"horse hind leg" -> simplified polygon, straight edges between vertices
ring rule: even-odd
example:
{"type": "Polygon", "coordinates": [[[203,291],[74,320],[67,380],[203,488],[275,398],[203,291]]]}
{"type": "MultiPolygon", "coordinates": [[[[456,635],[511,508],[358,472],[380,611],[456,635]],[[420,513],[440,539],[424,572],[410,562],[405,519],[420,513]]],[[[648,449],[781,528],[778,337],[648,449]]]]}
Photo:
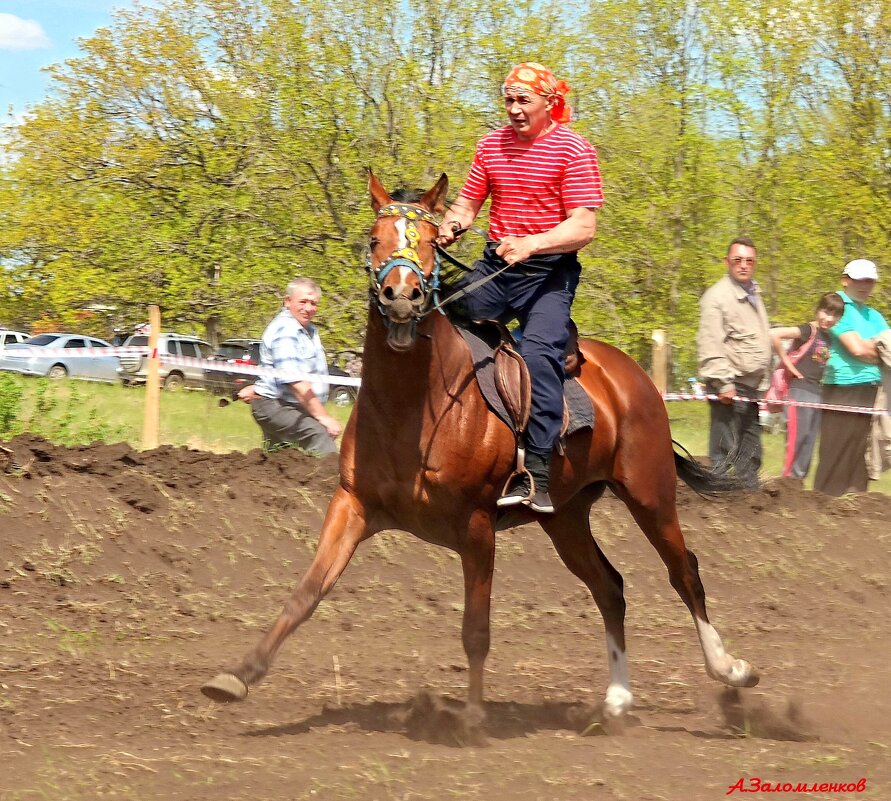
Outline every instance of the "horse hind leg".
{"type": "Polygon", "coordinates": [[[619,718],[632,707],[633,697],[630,687],[624,627],[625,605],[622,577],[602,552],[591,533],[589,515],[591,506],[603,490],[603,485],[593,485],[577,495],[568,503],[560,507],[555,515],[540,519],[541,525],[553,542],[558,554],[569,570],[587,586],[602,615],[605,628],[610,679],[603,705],[604,715],[608,718],[619,718]]]}
{"type": "Polygon", "coordinates": [[[705,592],[700,578],[696,556],[686,546],[677,516],[674,497],[675,488],[672,476],[670,491],[661,492],[662,501],[642,500],[634,495],[627,486],[613,484],[613,489],[626,505],[637,523],[656,550],[668,570],[670,583],[692,614],[704,657],[706,672],[712,678],[732,687],[753,687],[759,682],[758,670],[744,660],[735,658],[725,650],[721,637],[709,621],[706,609],[705,592]]]}
{"type": "Polygon", "coordinates": [[[247,696],[249,686],[258,682],[266,675],[274,657],[289,635],[314,612],[319,603],[332,588],[349,562],[359,543],[371,535],[367,528],[358,501],[341,487],[333,497],[327,513],[313,561],[277,619],[255,648],[251,650],[238,666],[216,676],[201,687],[202,694],[218,702],[241,701],[247,696]]]}

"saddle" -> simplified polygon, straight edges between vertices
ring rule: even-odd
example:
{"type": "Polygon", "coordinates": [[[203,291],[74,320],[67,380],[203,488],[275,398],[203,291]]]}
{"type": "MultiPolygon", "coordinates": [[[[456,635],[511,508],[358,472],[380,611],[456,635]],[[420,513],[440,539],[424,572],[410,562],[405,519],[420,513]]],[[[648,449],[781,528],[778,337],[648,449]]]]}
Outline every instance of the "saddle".
{"type": "MultiPolygon", "coordinates": [[[[531,381],[527,365],[517,349],[517,342],[504,324],[496,321],[473,322],[468,328],[459,329],[470,348],[478,383],[491,409],[513,429],[519,443],[528,424],[531,406],[531,381]]],[[[564,404],[561,437],[585,427],[593,427],[593,408],[587,394],[575,380],[585,359],[578,346],[578,331],[574,322],[570,321],[569,335],[564,358],[564,367],[567,380],[564,386],[564,404]]]]}

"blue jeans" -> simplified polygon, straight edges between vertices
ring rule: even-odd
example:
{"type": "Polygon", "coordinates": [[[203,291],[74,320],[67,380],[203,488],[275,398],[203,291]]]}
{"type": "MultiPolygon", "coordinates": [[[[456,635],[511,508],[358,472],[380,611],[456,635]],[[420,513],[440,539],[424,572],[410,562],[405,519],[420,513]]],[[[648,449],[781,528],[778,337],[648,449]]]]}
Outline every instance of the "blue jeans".
{"type": "MultiPolygon", "coordinates": [[[[538,256],[514,266],[491,281],[474,290],[460,301],[466,314],[477,320],[492,319],[505,323],[517,318],[523,331],[520,351],[529,369],[531,380],[531,413],[525,436],[527,450],[548,458],[559,436],[563,419],[564,352],[567,344],[571,305],[579,282],[581,267],[575,253],[538,256]]],[[[498,243],[487,243],[482,259],[475,263],[473,272],[459,281],[459,288],[490,274],[504,266],[503,260],[494,253],[498,243]]]]}

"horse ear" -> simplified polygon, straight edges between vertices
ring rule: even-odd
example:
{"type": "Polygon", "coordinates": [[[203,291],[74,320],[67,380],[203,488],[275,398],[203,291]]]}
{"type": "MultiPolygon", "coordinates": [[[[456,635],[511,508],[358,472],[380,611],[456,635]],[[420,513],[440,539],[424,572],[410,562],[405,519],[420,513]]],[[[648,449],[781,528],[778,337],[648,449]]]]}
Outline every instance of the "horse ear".
{"type": "Polygon", "coordinates": [[[445,209],[445,198],[448,188],[448,176],[444,172],[433,187],[425,193],[420,202],[420,204],[429,209],[436,214],[442,214],[445,209]]]}
{"type": "Polygon", "coordinates": [[[372,171],[371,168],[367,168],[369,179],[368,187],[371,199],[371,204],[374,211],[377,212],[383,207],[391,203],[391,199],[389,195],[372,171]]]}

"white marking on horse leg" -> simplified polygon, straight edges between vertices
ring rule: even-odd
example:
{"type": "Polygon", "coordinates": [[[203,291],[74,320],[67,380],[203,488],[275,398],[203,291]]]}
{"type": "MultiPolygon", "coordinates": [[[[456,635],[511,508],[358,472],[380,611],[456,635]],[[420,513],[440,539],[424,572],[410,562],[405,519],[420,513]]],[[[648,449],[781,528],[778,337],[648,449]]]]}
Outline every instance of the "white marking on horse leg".
{"type": "Polygon", "coordinates": [[[408,241],[406,236],[407,224],[406,219],[400,217],[396,219],[394,226],[396,229],[399,236],[398,249],[405,249],[408,245],[408,241]]]}
{"type": "Polygon", "coordinates": [[[754,668],[744,660],[736,659],[726,652],[721,638],[713,626],[698,618],[694,617],[698,635],[705,659],[705,667],[709,676],[730,686],[739,687],[751,687],[758,683],[759,677],[754,668]]]}
{"type": "Polygon", "coordinates": [[[632,706],[633,696],[630,690],[630,685],[626,653],[618,647],[611,634],[607,633],[606,637],[610,674],[610,683],[607,690],[603,707],[605,715],[610,718],[617,718],[625,714],[632,706]]]}

